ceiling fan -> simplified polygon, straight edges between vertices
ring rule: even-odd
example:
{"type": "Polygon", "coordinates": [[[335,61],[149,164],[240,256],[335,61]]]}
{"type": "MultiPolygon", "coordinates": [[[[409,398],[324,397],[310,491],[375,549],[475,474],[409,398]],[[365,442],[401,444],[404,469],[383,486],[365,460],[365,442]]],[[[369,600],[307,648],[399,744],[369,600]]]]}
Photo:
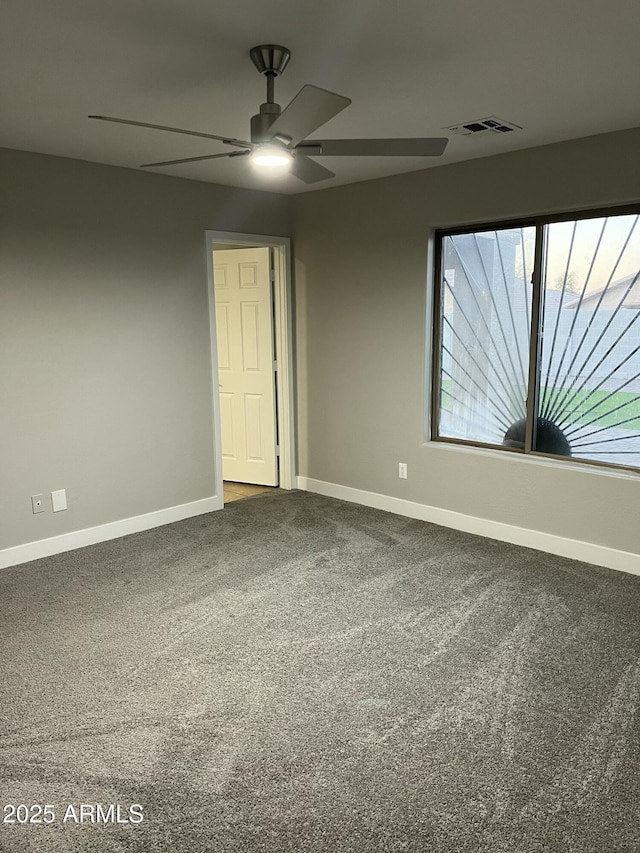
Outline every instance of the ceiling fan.
{"type": "Polygon", "coordinates": [[[260,105],[259,112],[251,118],[250,141],[115,117],[91,115],[87,118],[131,125],[216,140],[240,150],[145,164],[141,168],[160,167],[227,157],[248,157],[258,165],[289,167],[291,172],[302,181],[309,184],[335,177],[334,173],[310,157],[315,156],[346,156],[407,157],[440,156],[448,143],[447,137],[425,138],[344,139],[311,140],[306,138],[352,103],[348,98],[309,84],[302,88],[284,110],[275,101],[275,78],[283,72],[290,59],[290,50],[278,45],[261,45],[251,49],[250,57],[257,70],[267,77],[267,101],[260,105]]]}

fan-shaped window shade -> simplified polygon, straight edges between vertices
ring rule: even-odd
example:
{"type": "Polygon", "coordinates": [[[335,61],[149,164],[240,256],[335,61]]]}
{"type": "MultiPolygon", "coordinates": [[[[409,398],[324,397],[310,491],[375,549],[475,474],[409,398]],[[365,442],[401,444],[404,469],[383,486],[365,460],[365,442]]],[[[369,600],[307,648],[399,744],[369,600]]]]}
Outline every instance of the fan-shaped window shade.
{"type": "Polygon", "coordinates": [[[636,211],[555,221],[539,220],[515,226],[443,233],[437,235],[439,278],[436,297],[432,425],[432,438],[493,446],[526,453],[541,453],[600,463],[640,467],[640,217],[636,211]]]}

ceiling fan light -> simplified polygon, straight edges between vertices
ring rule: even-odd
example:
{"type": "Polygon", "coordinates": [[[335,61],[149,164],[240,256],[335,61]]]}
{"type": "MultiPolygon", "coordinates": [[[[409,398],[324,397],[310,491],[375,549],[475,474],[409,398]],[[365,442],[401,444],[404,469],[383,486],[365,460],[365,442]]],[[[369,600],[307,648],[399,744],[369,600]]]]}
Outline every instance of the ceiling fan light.
{"type": "Polygon", "coordinates": [[[291,166],[293,159],[292,153],[280,145],[267,144],[256,147],[250,157],[250,161],[255,165],[262,168],[278,170],[283,170],[291,166]]]}

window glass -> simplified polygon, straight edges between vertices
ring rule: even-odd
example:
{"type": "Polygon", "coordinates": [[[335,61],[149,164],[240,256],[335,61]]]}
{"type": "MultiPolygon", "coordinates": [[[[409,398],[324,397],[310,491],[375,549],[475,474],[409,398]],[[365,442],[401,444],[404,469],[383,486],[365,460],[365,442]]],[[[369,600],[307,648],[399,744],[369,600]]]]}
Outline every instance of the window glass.
{"type": "Polygon", "coordinates": [[[535,229],[529,227],[446,236],[442,243],[440,388],[439,435],[501,445],[511,424],[525,417],[529,361],[531,277],[535,229]]]}
{"type": "Polygon", "coordinates": [[[567,219],[560,222],[539,220],[539,224],[445,234],[439,238],[440,274],[434,366],[433,437],[602,463],[640,467],[640,216],[635,212],[567,219]],[[534,258],[540,261],[539,274],[534,275],[534,258]],[[530,371],[531,352],[536,360],[530,371]]]}
{"type": "Polygon", "coordinates": [[[554,223],[547,226],[547,247],[543,280],[542,340],[538,402],[538,416],[535,427],[534,449],[540,452],[560,453],[578,458],[640,466],[640,230],[637,216],[629,215],[554,223]]]}

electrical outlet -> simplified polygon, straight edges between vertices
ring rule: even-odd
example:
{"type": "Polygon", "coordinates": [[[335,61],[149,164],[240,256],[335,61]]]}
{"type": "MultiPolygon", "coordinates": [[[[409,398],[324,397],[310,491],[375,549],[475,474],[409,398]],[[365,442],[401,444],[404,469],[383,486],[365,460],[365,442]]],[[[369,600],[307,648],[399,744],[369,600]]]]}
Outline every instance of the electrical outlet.
{"type": "Polygon", "coordinates": [[[407,479],[407,464],[405,463],[399,463],[399,472],[398,474],[399,478],[403,479],[407,479]]]}
{"type": "Polygon", "coordinates": [[[37,495],[31,495],[32,510],[33,514],[43,513],[45,510],[43,494],[37,495]]]}

